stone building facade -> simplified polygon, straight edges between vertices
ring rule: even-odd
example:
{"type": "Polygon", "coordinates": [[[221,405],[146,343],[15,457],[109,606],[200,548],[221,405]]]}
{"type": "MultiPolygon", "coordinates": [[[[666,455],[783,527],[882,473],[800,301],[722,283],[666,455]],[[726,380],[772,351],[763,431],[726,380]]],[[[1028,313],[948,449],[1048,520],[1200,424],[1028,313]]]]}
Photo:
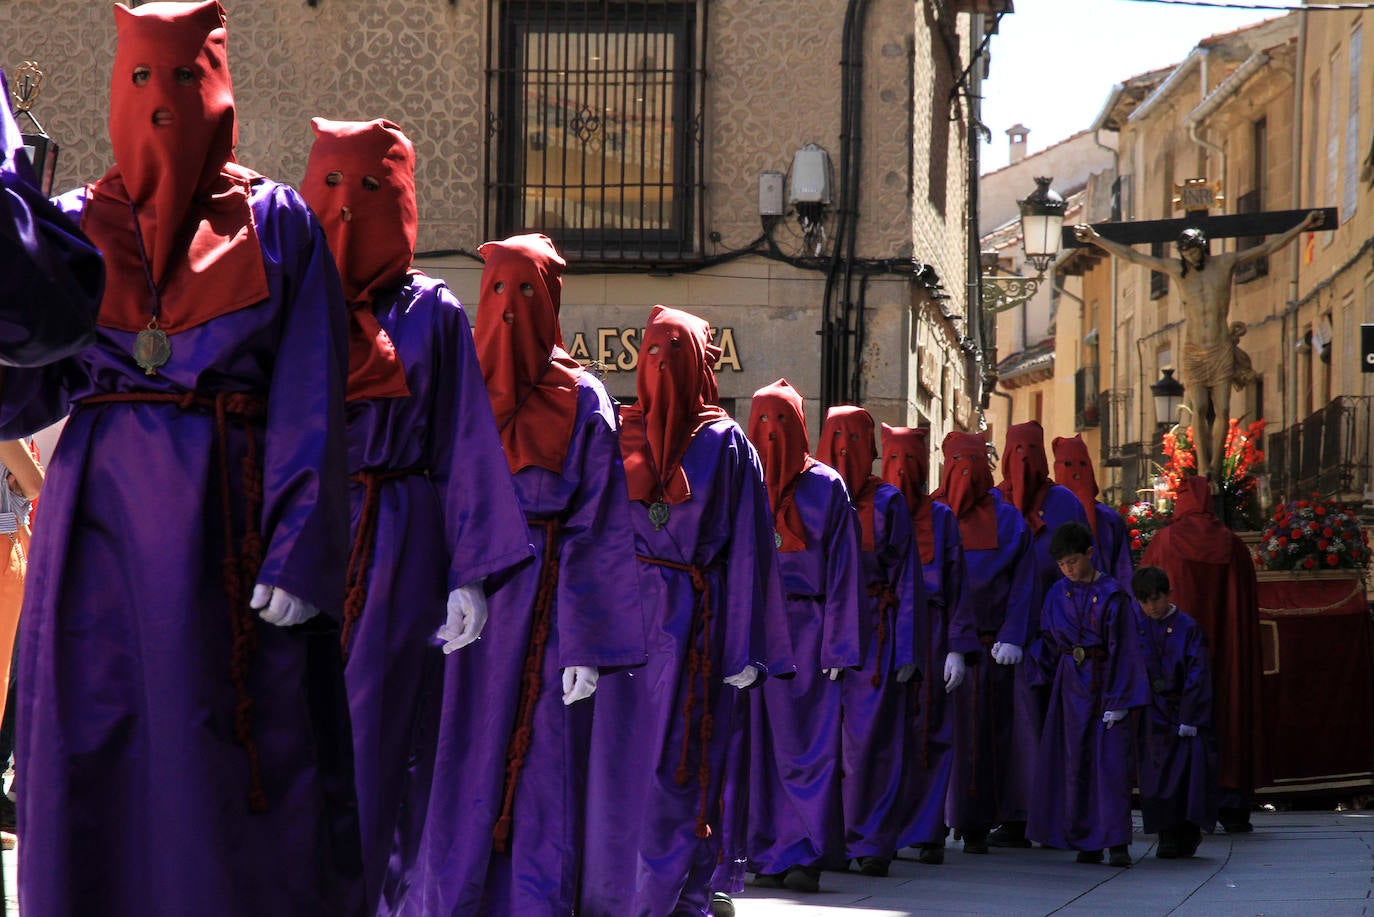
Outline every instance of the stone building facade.
{"type": "MultiPolygon", "coordinates": [[[[849,348],[849,370],[829,401],[860,400],[884,422],[933,425],[936,444],[947,430],[976,424],[969,259],[976,246],[969,203],[977,151],[970,134],[981,68],[971,63],[995,12],[1011,4],[968,0],[866,0],[758,3],[747,0],[666,0],[645,24],[631,19],[645,4],[413,0],[225,1],[240,128],[238,159],[265,174],[294,184],[302,175],[312,139],[308,120],[390,118],[417,144],[421,268],[445,279],[475,309],[480,263],[473,253],[485,239],[544,228],[569,252],[562,321],[569,347],[605,368],[608,389],[619,398],[633,398],[638,333],[653,303],[697,311],[717,328],[726,351],[719,370],[722,402],[744,420],[752,391],[784,375],[805,394],[813,433],[821,420],[822,315],[828,297],[848,325],[830,344],[849,348]],[[532,163],[560,157],[622,170],[612,188],[577,189],[579,213],[644,192],[654,168],[629,148],[666,132],[676,145],[656,161],[679,242],[668,254],[618,224],[597,249],[529,207],[532,163]],[[783,215],[760,217],[761,173],[782,173],[783,192],[792,192],[794,153],[810,144],[825,150],[830,161],[831,201],[801,212],[784,199],[783,215]],[[661,123],[617,108],[655,94],[673,93],[661,123]],[[605,20],[568,23],[567,9],[599,7],[605,20]],[[593,101],[569,74],[610,87],[593,101]],[[607,76],[592,64],[617,53],[626,59],[607,76]],[[561,58],[536,58],[551,40],[570,50],[561,58]],[[845,218],[853,241],[835,251],[845,218]],[[641,186],[623,179],[631,159],[641,186]],[[856,131],[841,125],[849,111],[856,131]]],[[[35,112],[60,145],[57,190],[98,177],[110,164],[106,112],[115,37],[109,6],[73,0],[0,4],[0,62],[10,72],[24,59],[38,59],[47,78],[35,112]]]]}

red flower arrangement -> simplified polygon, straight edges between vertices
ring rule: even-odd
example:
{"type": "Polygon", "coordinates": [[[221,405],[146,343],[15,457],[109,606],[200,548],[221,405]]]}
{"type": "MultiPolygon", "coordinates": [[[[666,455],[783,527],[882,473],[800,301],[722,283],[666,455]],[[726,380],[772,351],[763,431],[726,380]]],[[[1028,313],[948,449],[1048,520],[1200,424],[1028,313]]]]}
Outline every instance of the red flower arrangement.
{"type": "MultiPolygon", "coordinates": [[[[1263,464],[1265,456],[1259,445],[1266,423],[1264,419],[1256,420],[1243,429],[1238,419],[1229,419],[1220,468],[1220,493],[1225,512],[1223,516],[1233,528],[1250,529],[1258,528],[1260,521],[1255,470],[1263,464]]],[[[1165,497],[1172,505],[1185,478],[1197,474],[1197,460],[1192,428],[1179,425],[1163,436],[1163,447],[1166,463],[1161,473],[1165,483],[1165,497]]]]}
{"type": "Polygon", "coordinates": [[[1255,555],[1257,565],[1268,570],[1322,570],[1364,568],[1370,563],[1371,552],[1368,538],[1353,510],[1337,502],[1325,502],[1315,493],[1310,499],[1289,502],[1276,511],[1260,539],[1255,555]]]}
{"type": "Polygon", "coordinates": [[[1150,502],[1141,501],[1131,504],[1123,505],[1119,511],[1125,525],[1133,566],[1139,566],[1144,552],[1158,530],[1172,522],[1172,513],[1158,511],[1150,502]]]}

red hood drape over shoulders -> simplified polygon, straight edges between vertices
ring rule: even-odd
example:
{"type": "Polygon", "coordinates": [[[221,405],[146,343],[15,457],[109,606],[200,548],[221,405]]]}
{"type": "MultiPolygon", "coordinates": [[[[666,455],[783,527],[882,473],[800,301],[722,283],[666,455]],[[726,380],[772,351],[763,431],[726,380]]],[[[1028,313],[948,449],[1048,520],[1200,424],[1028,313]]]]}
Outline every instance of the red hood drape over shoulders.
{"type": "Polygon", "coordinates": [[[881,429],[882,451],[882,479],[895,486],[902,492],[911,515],[923,565],[935,560],[934,530],[928,489],[929,483],[929,428],[892,427],[884,423],[881,429]]]}
{"type": "Polygon", "coordinates": [[[541,234],[525,234],[483,244],[478,250],[485,260],[475,332],[476,349],[511,471],[533,466],[561,473],[576,418],[577,381],[583,367],[564,350],[560,321],[562,278],[566,265],[550,238],[541,234]]]}
{"type": "Polygon", "coordinates": [[[225,12],[216,0],[197,3],[150,2],[131,10],[119,3],[114,8],[117,38],[110,97],[109,130],[115,165],[89,189],[81,226],[102,252],[108,275],[98,323],[122,331],[141,331],[156,317],[158,326],[170,335],[261,301],[269,295],[266,273],[249,202],[251,184],[261,176],[232,162],[237,124],[226,50],[225,12]]]}
{"type": "Polygon", "coordinates": [[[372,311],[377,296],[401,286],[410,270],[418,228],[414,174],[415,160],[413,145],[397,125],[384,119],[362,122],[311,119],[315,137],[300,191],[322,226],[339,271],[350,318],[349,400],[407,396],[409,392],[401,362],[393,344],[372,311]]]}
{"type": "Polygon", "coordinates": [[[1002,458],[1003,480],[998,486],[1004,499],[1013,504],[1021,513],[1034,536],[1046,526],[1040,512],[1053,481],[1049,474],[1049,467],[1045,449],[1043,428],[1038,421],[1029,421],[1009,427],[1005,440],[1002,458]]]}
{"type": "Polygon", "coordinates": [[[696,432],[708,424],[729,417],[720,406],[710,402],[717,394],[713,368],[722,351],[711,343],[709,323],[690,313],[659,304],[652,309],[642,338],[637,374],[637,403],[621,408],[621,444],[630,498],[648,503],[660,500],[675,504],[691,499],[691,489],[680,462],[696,432]]]}
{"type": "Polygon", "coordinates": [[[874,500],[877,486],[883,480],[874,474],[873,467],[876,458],[875,425],[871,414],[861,407],[845,405],[833,407],[828,411],[822,428],[818,454],[819,460],[839,472],[849,490],[850,498],[859,515],[862,534],[862,551],[871,552],[875,550],[874,500]]]}
{"type": "Polygon", "coordinates": [[[1097,517],[1096,506],[1099,490],[1090,453],[1080,434],[1073,437],[1055,437],[1051,443],[1055,460],[1054,471],[1054,482],[1071,491],[1078,499],[1086,512],[1089,526],[1097,537],[1097,517]]]}
{"type": "Polygon", "coordinates": [[[988,460],[986,441],[979,434],[950,432],[942,443],[944,466],[941,487],[932,497],[950,506],[958,519],[963,545],[966,550],[989,550],[998,548],[998,532],[995,503],[990,493],[993,486],[992,470],[988,460]]]}
{"type": "Polygon", "coordinates": [[[781,551],[796,551],[806,548],[805,532],[800,512],[795,502],[795,489],[802,474],[816,462],[810,454],[804,411],[804,401],[799,392],[784,379],[780,379],[753,394],[747,433],[760,457],[775,523],[775,529],[782,541],[781,551]]]}

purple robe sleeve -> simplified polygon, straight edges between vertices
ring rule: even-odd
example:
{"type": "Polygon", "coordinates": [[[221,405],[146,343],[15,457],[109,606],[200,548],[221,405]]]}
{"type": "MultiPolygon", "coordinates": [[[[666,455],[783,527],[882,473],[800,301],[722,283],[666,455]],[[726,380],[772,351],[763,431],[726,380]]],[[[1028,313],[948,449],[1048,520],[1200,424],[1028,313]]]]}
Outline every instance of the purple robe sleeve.
{"type": "Polygon", "coordinates": [[[279,304],[282,322],[269,388],[263,465],[262,527],[266,548],[258,582],[278,587],[334,615],[341,614],[344,581],[336,574],[344,568],[348,549],[349,523],[344,432],[344,387],[348,361],[346,312],[337,269],[321,228],[296,191],[279,184],[269,194],[254,196],[255,220],[264,249],[281,256],[286,301],[279,304]]]}
{"type": "Polygon", "coordinates": [[[1150,686],[1136,622],[1136,612],[1132,601],[1115,581],[1107,581],[1110,592],[1106,586],[1097,592],[1103,600],[1102,636],[1106,645],[1108,655],[1102,686],[1102,702],[1104,710],[1122,710],[1146,706],[1150,701],[1150,686]]]}
{"type": "Polygon", "coordinates": [[[968,654],[977,652],[982,648],[977,638],[976,618],[968,598],[966,559],[956,517],[943,503],[932,506],[935,517],[935,531],[937,546],[937,555],[933,562],[941,566],[940,594],[948,617],[947,634],[950,651],[968,654]]]}
{"type": "Polygon", "coordinates": [[[824,553],[826,567],[823,635],[820,650],[820,664],[822,668],[857,668],[863,665],[862,604],[866,601],[858,518],[841,480],[836,476],[831,490],[829,510],[826,520],[826,542],[824,553]]]}
{"type": "Polygon", "coordinates": [[[636,569],[636,551],[614,409],[600,384],[579,389],[579,404],[595,405],[589,410],[579,408],[579,425],[574,434],[576,448],[569,448],[568,461],[578,462],[574,475],[579,483],[562,524],[558,592],[558,643],[561,668],[576,665],[616,667],[642,664],[646,660],[645,637],[636,576],[625,577],[624,571],[636,569]]]}
{"type": "Polygon", "coordinates": [[[434,396],[429,421],[431,425],[429,471],[443,506],[450,561],[447,586],[449,592],[523,562],[533,555],[528,529],[501,443],[475,350],[470,325],[462,307],[445,285],[430,288],[444,306],[435,312],[449,317],[436,337],[434,396]]]}
{"type": "Polygon", "coordinates": [[[1041,600],[1041,592],[1036,586],[1037,574],[1034,549],[1028,529],[1013,508],[1015,526],[1004,524],[999,512],[999,550],[1011,553],[1009,568],[1012,580],[1008,594],[1005,617],[997,635],[998,642],[1024,647],[1034,636],[1033,630],[1037,625],[1039,608],[1035,607],[1041,600]]]}
{"type": "Polygon", "coordinates": [[[929,636],[925,626],[929,616],[919,558],[909,513],[901,492],[890,484],[880,484],[874,502],[875,514],[881,513],[881,520],[875,520],[875,530],[884,533],[883,543],[878,547],[879,565],[897,599],[895,618],[895,632],[891,637],[895,650],[893,664],[898,667],[924,660],[927,654],[929,636]]]}
{"type": "Polygon", "coordinates": [[[738,426],[732,426],[732,438],[720,461],[729,463],[731,535],[727,558],[726,605],[728,616],[747,621],[747,627],[727,627],[722,676],[732,676],[751,664],[770,677],[788,677],[796,673],[774,536],[774,523],[760,461],[753,447],[738,426]]]}
{"type": "Polygon", "coordinates": [[[1134,571],[1129,548],[1129,539],[1124,522],[1119,514],[1100,502],[1095,505],[1097,520],[1097,550],[1096,567],[1115,580],[1129,592],[1132,576],[1134,571]]]}
{"type": "Polygon", "coordinates": [[[1182,663],[1185,673],[1180,702],[1180,723],[1207,729],[1212,725],[1212,679],[1210,671],[1209,653],[1205,635],[1200,627],[1189,618],[1181,638],[1174,642],[1182,656],[1182,663]]]}
{"type": "Polygon", "coordinates": [[[22,149],[22,137],[8,107],[9,90],[0,71],[0,279],[0,366],[35,366],[54,362],[77,352],[94,341],[95,322],[103,287],[103,263],[97,250],[65,216],[41,194],[22,149]]]}

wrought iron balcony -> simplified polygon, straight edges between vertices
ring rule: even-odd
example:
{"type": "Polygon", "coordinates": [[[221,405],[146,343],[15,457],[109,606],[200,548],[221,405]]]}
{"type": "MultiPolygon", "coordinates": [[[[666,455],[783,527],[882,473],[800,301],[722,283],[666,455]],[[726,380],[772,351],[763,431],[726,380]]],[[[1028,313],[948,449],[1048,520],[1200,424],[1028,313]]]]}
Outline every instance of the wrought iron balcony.
{"type": "Polygon", "coordinates": [[[1342,395],[1338,397],[1300,423],[1267,435],[1266,465],[1269,470],[1271,489],[1277,502],[1296,499],[1316,493],[1326,497],[1361,503],[1371,484],[1371,396],[1342,395]]]}

